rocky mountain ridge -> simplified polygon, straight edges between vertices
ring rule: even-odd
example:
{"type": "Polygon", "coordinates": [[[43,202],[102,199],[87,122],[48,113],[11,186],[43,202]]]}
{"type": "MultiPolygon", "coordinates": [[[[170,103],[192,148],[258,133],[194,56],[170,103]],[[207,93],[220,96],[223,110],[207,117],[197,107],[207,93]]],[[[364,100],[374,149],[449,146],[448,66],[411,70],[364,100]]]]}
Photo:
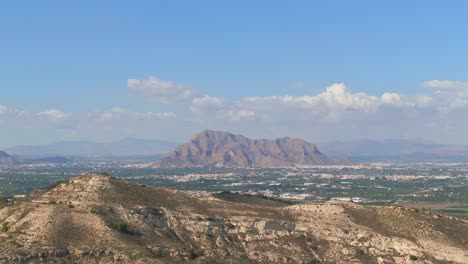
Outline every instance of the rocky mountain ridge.
{"type": "Polygon", "coordinates": [[[84,175],[62,182],[22,199],[16,199],[0,210],[0,263],[240,263],[468,263],[468,222],[465,220],[392,206],[386,207],[366,207],[351,203],[342,202],[289,205],[282,202],[258,197],[227,193],[205,198],[193,198],[181,192],[156,188],[128,182],[106,175],[84,175]]]}
{"type": "Polygon", "coordinates": [[[180,146],[165,156],[154,165],[157,167],[182,167],[205,166],[238,167],[282,167],[333,164],[333,162],[320,152],[316,146],[301,139],[285,137],[273,140],[260,139],[256,140],[250,139],[240,135],[235,135],[227,132],[221,131],[206,130],[194,136],[186,143],[180,146]]]}

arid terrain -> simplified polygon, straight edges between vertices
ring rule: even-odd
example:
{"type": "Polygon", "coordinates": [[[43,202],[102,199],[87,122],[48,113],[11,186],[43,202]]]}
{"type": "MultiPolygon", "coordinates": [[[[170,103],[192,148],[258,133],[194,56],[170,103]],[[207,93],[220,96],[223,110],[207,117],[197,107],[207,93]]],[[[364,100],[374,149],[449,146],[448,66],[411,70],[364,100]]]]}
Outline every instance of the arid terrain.
{"type": "Polygon", "coordinates": [[[228,263],[468,263],[468,222],[459,218],[432,214],[427,212],[393,206],[383,207],[367,207],[347,202],[309,203],[290,205],[280,201],[258,197],[224,192],[211,197],[198,199],[177,191],[155,188],[129,182],[104,174],[78,176],[22,198],[14,200],[0,211],[0,263],[228,263]]]}

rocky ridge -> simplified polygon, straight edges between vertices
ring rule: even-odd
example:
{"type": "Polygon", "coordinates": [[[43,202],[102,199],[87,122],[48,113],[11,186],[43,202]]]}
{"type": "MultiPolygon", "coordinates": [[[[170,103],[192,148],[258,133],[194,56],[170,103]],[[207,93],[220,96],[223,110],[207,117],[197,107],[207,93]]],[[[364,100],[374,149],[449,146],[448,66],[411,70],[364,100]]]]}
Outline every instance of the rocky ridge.
{"type": "Polygon", "coordinates": [[[321,204],[317,203],[307,203],[291,206],[281,202],[262,198],[230,194],[228,200],[222,195],[201,199],[192,198],[178,191],[154,188],[139,184],[131,183],[106,175],[86,175],[76,177],[24,198],[15,200],[0,211],[0,263],[243,263],[468,263],[468,222],[465,220],[392,206],[388,207],[365,207],[351,203],[339,202],[321,204]]]}
{"type": "Polygon", "coordinates": [[[241,135],[236,135],[222,131],[218,131],[206,130],[194,136],[186,143],[180,146],[165,156],[154,165],[157,167],[183,167],[206,166],[239,167],[284,167],[333,164],[316,146],[301,139],[285,137],[273,140],[269,140],[263,139],[255,140],[247,138],[241,135]]]}

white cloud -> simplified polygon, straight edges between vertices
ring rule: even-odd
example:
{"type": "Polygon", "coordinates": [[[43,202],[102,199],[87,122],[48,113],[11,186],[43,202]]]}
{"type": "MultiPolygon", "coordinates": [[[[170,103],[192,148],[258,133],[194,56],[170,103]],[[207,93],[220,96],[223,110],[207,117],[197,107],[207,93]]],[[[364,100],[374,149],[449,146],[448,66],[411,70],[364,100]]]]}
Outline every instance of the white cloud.
{"type": "Polygon", "coordinates": [[[120,120],[125,121],[125,120],[129,121],[140,120],[171,120],[176,118],[176,114],[173,112],[142,112],[132,111],[124,108],[120,108],[116,107],[109,110],[104,111],[98,114],[99,119],[106,121],[120,120]]]}
{"type": "Polygon", "coordinates": [[[432,81],[427,81],[423,83],[423,86],[427,88],[440,89],[468,89],[468,82],[464,82],[447,80],[430,80],[432,81]]]}
{"type": "Polygon", "coordinates": [[[236,103],[238,107],[256,112],[262,112],[266,115],[271,115],[275,113],[279,113],[284,116],[287,113],[292,111],[291,115],[305,115],[315,119],[330,122],[335,122],[339,120],[341,116],[347,113],[352,112],[372,113],[377,111],[382,107],[409,107],[422,106],[422,103],[417,103],[414,98],[407,97],[396,93],[385,93],[380,96],[369,95],[365,93],[353,93],[342,83],[337,83],[328,87],[322,92],[316,95],[307,95],[295,97],[286,95],[286,96],[248,97],[236,103]]]}
{"type": "Polygon", "coordinates": [[[381,96],[381,100],[383,104],[394,105],[400,105],[402,101],[402,98],[400,94],[396,93],[385,93],[381,96]]]}
{"type": "Polygon", "coordinates": [[[61,121],[66,120],[72,115],[68,113],[65,113],[64,111],[56,109],[50,109],[48,110],[47,110],[37,113],[38,116],[47,118],[48,119],[52,121],[61,121]]]}
{"type": "Polygon", "coordinates": [[[364,93],[351,93],[343,83],[337,83],[326,88],[326,90],[318,95],[312,96],[307,95],[298,97],[288,96],[248,97],[243,99],[243,104],[250,106],[260,106],[277,108],[279,106],[285,106],[291,108],[314,109],[319,109],[331,111],[355,110],[370,111],[375,110],[379,104],[379,98],[375,96],[371,96],[364,93]]]}
{"type": "Polygon", "coordinates": [[[202,97],[197,97],[192,100],[192,104],[191,105],[190,110],[195,113],[207,113],[214,112],[218,111],[224,107],[224,100],[220,98],[215,97],[211,97],[206,95],[202,97]]]}
{"type": "Polygon", "coordinates": [[[226,105],[224,100],[220,98],[212,97],[205,95],[206,96],[194,98],[192,101],[192,104],[190,108],[191,112],[203,118],[214,119],[237,122],[242,121],[252,120],[256,118],[255,112],[251,110],[240,109],[236,105],[232,104],[226,105]]]}
{"type": "Polygon", "coordinates": [[[159,103],[171,103],[183,101],[192,99],[193,97],[197,95],[197,91],[193,88],[191,86],[180,84],[175,83],[171,81],[165,81],[151,75],[148,79],[144,80],[132,79],[128,79],[127,84],[129,90],[138,94],[149,98],[159,103]]]}
{"type": "Polygon", "coordinates": [[[229,110],[227,113],[228,116],[231,121],[240,122],[240,121],[253,120],[257,118],[256,114],[254,111],[246,110],[229,110]]]}

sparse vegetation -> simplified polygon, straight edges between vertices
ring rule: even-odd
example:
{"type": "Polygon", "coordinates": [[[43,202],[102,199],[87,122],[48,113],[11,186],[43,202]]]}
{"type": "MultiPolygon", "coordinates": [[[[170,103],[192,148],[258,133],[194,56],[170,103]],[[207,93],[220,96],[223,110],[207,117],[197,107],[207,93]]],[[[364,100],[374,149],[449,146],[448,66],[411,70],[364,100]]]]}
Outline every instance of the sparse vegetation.
{"type": "Polygon", "coordinates": [[[2,222],[2,225],[0,229],[0,232],[8,232],[9,229],[8,222],[4,222],[3,224],[2,222]]]}
{"type": "Polygon", "coordinates": [[[2,209],[7,206],[8,202],[8,201],[4,199],[0,199],[0,209],[2,209]]]}
{"type": "Polygon", "coordinates": [[[194,259],[198,257],[202,256],[206,253],[205,252],[203,249],[199,248],[196,248],[192,250],[192,259],[194,259]]]}
{"type": "Polygon", "coordinates": [[[356,254],[359,256],[361,256],[365,255],[364,249],[363,251],[361,248],[356,248],[356,254]]]}
{"type": "Polygon", "coordinates": [[[110,224],[109,223],[109,227],[113,229],[123,233],[129,233],[128,224],[122,221],[118,221],[110,224]]]}
{"type": "Polygon", "coordinates": [[[15,240],[11,240],[9,243],[13,246],[15,246],[19,248],[23,247],[23,245],[19,243],[15,240]]]}

